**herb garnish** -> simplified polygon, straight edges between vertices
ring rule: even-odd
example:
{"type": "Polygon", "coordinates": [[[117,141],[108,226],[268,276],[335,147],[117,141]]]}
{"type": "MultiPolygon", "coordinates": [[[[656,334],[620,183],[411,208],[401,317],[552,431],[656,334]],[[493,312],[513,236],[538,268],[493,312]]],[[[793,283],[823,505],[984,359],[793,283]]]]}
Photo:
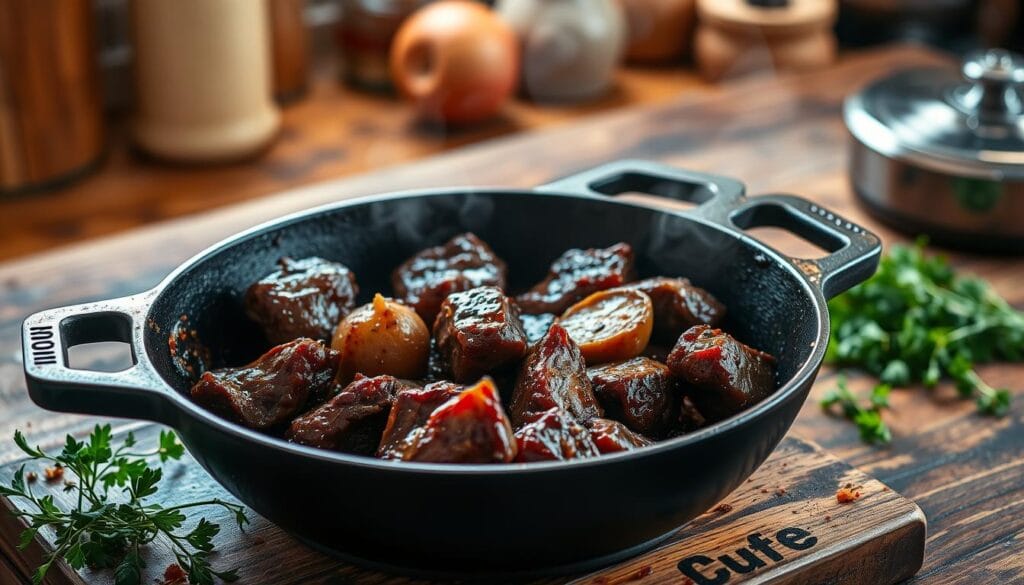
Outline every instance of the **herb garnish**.
{"type": "Polygon", "coordinates": [[[176,559],[193,585],[213,585],[215,576],[227,582],[237,580],[236,570],[218,571],[211,567],[209,557],[214,548],[212,539],[220,530],[220,526],[201,517],[191,530],[181,530],[186,520],[184,510],[207,506],[220,506],[233,513],[240,528],[248,521],[243,508],[236,504],[215,499],[166,507],[144,501],[157,492],[163,471],[158,467],[150,467],[146,458],[158,456],[161,462],[180,459],[185,450],[171,431],[161,431],[157,450],[135,453],[136,438],[129,432],[120,448],[111,449],[111,425],[96,426],[87,441],[81,442],[68,435],[60,455],[52,456],[37,447],[30,447],[23,433],[16,431],[14,441],[33,460],[44,461],[64,470],[64,492],[77,491],[77,505],[67,513],[57,506],[52,495],[40,497],[33,493],[31,479],[26,483],[24,465],[16,472],[10,486],[0,485],[0,494],[27,500],[36,511],[16,511],[15,515],[26,520],[30,525],[21,535],[19,548],[26,548],[42,528],[50,528],[56,532],[55,548],[33,575],[33,583],[39,585],[56,559],[62,558],[73,568],[114,568],[115,585],[136,585],[141,583],[144,561],[139,550],[162,534],[169,540],[176,559]],[[110,493],[116,486],[125,496],[114,500],[110,493]]]}
{"type": "Polygon", "coordinates": [[[866,406],[861,406],[860,401],[848,388],[845,376],[840,375],[837,383],[837,387],[827,392],[821,402],[821,406],[828,411],[838,404],[843,415],[857,425],[862,440],[867,443],[887,443],[891,441],[891,431],[882,418],[881,410],[889,408],[888,396],[892,388],[887,384],[878,384],[872,390],[866,406]]]}
{"type": "MultiPolygon", "coordinates": [[[[935,387],[942,377],[951,377],[961,397],[974,399],[981,414],[1003,416],[1010,410],[1011,394],[1009,390],[993,388],[980,378],[974,368],[976,364],[998,361],[1021,361],[1024,357],[1024,314],[1014,309],[981,278],[957,275],[944,257],[924,254],[925,241],[919,240],[915,246],[893,245],[872,278],[829,302],[832,330],[827,359],[836,365],[858,367],[878,377],[881,383],[871,394],[888,393],[889,388],[921,383],[928,388],[935,387]]],[[[881,407],[862,408],[841,381],[840,387],[828,394],[821,405],[826,408],[842,403],[844,415],[855,422],[867,442],[889,442],[889,433],[880,417],[881,407]]]]}

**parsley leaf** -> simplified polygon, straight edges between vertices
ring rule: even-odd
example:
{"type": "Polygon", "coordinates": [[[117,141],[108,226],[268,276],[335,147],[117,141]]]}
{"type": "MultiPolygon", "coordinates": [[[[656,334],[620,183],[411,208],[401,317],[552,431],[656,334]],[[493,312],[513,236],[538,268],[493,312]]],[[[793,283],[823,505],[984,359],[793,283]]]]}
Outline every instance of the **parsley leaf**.
{"type": "MultiPolygon", "coordinates": [[[[925,254],[925,240],[919,240],[915,246],[892,246],[872,278],[830,301],[831,327],[830,342],[826,359],[835,365],[860,368],[877,377],[887,389],[919,383],[928,388],[935,387],[943,377],[951,379],[960,395],[966,399],[973,398],[981,415],[1002,416],[1009,412],[1012,394],[1008,389],[994,388],[983,381],[975,370],[975,364],[999,361],[1024,361],[1024,313],[1014,309],[981,278],[957,274],[945,258],[925,254]]],[[[874,404],[879,387],[872,394],[872,407],[860,407],[854,397],[837,390],[826,396],[827,408],[840,403],[847,418],[856,422],[866,442],[887,442],[890,435],[881,418],[881,408],[874,404]]]]}
{"type": "Polygon", "coordinates": [[[846,377],[840,374],[836,388],[827,392],[825,396],[820,403],[823,409],[831,412],[837,405],[842,415],[857,425],[862,440],[867,443],[889,443],[891,439],[891,432],[881,416],[881,411],[889,407],[888,398],[891,388],[886,384],[880,384],[874,387],[872,391],[866,406],[862,406],[861,401],[848,389],[846,377]]]}
{"type": "Polygon", "coordinates": [[[220,526],[201,517],[191,531],[181,531],[186,521],[185,509],[215,505],[232,512],[240,528],[248,522],[243,506],[217,499],[189,503],[168,507],[145,501],[158,492],[163,470],[149,465],[148,459],[158,458],[161,462],[182,457],[185,450],[171,431],[160,432],[158,449],[147,452],[132,452],[138,442],[130,432],[121,445],[114,448],[111,425],[97,425],[85,442],[68,435],[60,454],[51,455],[36,447],[31,447],[23,433],[15,431],[14,441],[31,460],[64,468],[65,491],[77,493],[77,505],[69,511],[62,510],[51,495],[37,496],[26,481],[24,466],[16,472],[9,486],[0,486],[0,495],[24,499],[28,505],[14,513],[29,524],[20,537],[19,548],[26,548],[40,530],[46,527],[55,533],[54,550],[46,556],[32,577],[33,585],[40,585],[54,561],[61,558],[73,568],[113,569],[115,585],[140,585],[145,565],[140,549],[159,537],[167,538],[178,563],[187,573],[190,583],[213,585],[215,576],[225,582],[238,580],[235,570],[217,571],[211,568],[209,557],[214,550],[213,539],[220,531],[220,526]]]}

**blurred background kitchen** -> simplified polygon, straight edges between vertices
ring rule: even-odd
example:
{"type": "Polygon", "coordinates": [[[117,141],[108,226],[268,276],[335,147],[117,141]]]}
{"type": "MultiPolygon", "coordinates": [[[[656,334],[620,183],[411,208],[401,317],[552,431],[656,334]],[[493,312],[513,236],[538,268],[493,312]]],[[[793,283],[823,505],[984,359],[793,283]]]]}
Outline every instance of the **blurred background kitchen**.
{"type": "Polygon", "coordinates": [[[922,43],[959,57],[979,48],[1000,47],[1021,51],[1024,44],[1024,11],[1019,0],[499,0],[487,3],[465,0],[0,0],[0,261],[321,181],[377,169],[513,133],[526,132],[621,108],[710,94],[753,77],[824,68],[849,54],[892,42],[922,43]]]}

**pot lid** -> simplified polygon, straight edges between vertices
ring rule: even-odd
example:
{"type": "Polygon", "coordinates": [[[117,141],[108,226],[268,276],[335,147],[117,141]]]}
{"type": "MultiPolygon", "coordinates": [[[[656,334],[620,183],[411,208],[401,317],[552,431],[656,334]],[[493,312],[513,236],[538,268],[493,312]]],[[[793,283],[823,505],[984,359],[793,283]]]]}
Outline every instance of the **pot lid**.
{"type": "Polygon", "coordinates": [[[923,68],[906,70],[876,82],[862,92],[847,99],[844,108],[845,121],[853,136],[868,147],[886,156],[903,160],[931,170],[955,175],[1003,181],[1024,179],[1024,57],[1001,49],[971,53],[964,62],[959,73],[953,68],[923,68]]]}

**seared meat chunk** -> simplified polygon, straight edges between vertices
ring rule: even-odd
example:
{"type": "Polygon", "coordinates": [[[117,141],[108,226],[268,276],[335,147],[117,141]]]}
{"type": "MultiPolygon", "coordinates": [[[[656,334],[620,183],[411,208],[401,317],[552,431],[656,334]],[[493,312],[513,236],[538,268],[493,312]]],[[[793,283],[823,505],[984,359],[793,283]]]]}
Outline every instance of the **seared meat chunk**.
{"type": "Polygon", "coordinates": [[[205,372],[191,390],[192,398],[207,409],[250,428],[263,430],[287,423],[305,408],[311,397],[322,400],[329,394],[339,361],[339,354],[318,341],[310,339],[299,339],[273,348],[247,366],[205,372]]]}
{"type": "Polygon", "coordinates": [[[520,368],[510,406],[510,416],[516,428],[528,423],[552,408],[559,407],[581,423],[604,414],[592,391],[582,356],[578,347],[571,339],[565,329],[555,322],[544,337],[530,352],[520,368]]]}
{"type": "Polygon", "coordinates": [[[547,277],[527,292],[517,297],[517,302],[524,312],[533,314],[546,313],[560,314],[572,304],[595,292],[623,285],[635,278],[633,247],[626,243],[619,243],[605,249],[570,249],[553,262],[549,270],[547,277]]]}
{"type": "Polygon", "coordinates": [[[369,455],[374,454],[397,392],[403,383],[391,376],[366,377],[359,375],[336,395],[320,406],[293,420],[284,438],[296,443],[326,449],[369,455]]]}
{"type": "Polygon", "coordinates": [[[594,393],[610,418],[623,422],[631,430],[653,437],[663,436],[668,430],[676,413],[674,407],[677,391],[676,382],[666,365],[645,357],[637,357],[629,360],[590,368],[588,374],[594,393]]]}
{"type": "Polygon", "coordinates": [[[588,424],[591,438],[600,453],[604,454],[631,450],[653,444],[652,441],[638,433],[634,432],[618,421],[601,418],[594,418],[588,424]]]}
{"type": "Polygon", "coordinates": [[[520,322],[517,308],[497,287],[485,286],[449,295],[442,305],[433,328],[433,333],[437,349],[453,379],[458,382],[468,382],[478,379],[485,374],[521,359],[527,350],[526,335],[520,322]]]}
{"type": "Polygon", "coordinates": [[[422,432],[422,428],[427,422],[431,414],[440,406],[461,392],[463,387],[447,381],[440,381],[429,384],[423,388],[411,387],[402,388],[398,391],[379,444],[376,456],[387,459],[402,459],[403,453],[417,433],[422,432]]]}
{"type": "Polygon", "coordinates": [[[286,257],[279,260],[279,269],[250,286],[245,295],[245,308],[249,317],[260,324],[268,340],[274,344],[280,344],[304,337],[325,341],[329,340],[338,322],[352,310],[359,289],[353,273],[342,264],[314,257],[295,260],[286,257]]]}
{"type": "Polygon", "coordinates": [[[485,378],[475,385],[463,391],[434,410],[420,431],[415,432],[402,454],[402,460],[443,463],[499,463],[510,462],[516,457],[517,447],[510,423],[501,404],[496,388],[490,379],[485,378]]]}
{"type": "Polygon", "coordinates": [[[519,428],[515,434],[518,447],[517,462],[564,460],[592,457],[599,455],[599,451],[592,438],[589,430],[580,424],[570,415],[562,409],[556,407],[542,413],[533,421],[519,428]]]}
{"type": "Polygon", "coordinates": [[[525,314],[520,314],[520,319],[527,338],[528,343],[531,347],[542,339],[556,318],[556,315],[547,313],[535,314],[525,314]]]}
{"type": "Polygon", "coordinates": [[[449,294],[487,285],[505,289],[507,270],[505,262],[496,256],[489,246],[472,233],[465,233],[456,236],[443,245],[423,250],[410,258],[393,271],[392,283],[396,297],[415,309],[427,324],[433,323],[442,303],[449,294]]]}
{"type": "Polygon", "coordinates": [[[752,348],[738,341],[728,334],[705,325],[700,325],[687,330],[679,339],[669,356],[667,363],[672,373],[689,384],[688,394],[701,413],[712,420],[720,420],[738,412],[762,400],[774,391],[774,359],[771,355],[752,348]]]}
{"type": "Polygon", "coordinates": [[[653,303],[654,317],[654,339],[669,344],[674,343],[682,333],[691,327],[702,324],[717,326],[724,318],[726,310],[724,305],[707,291],[692,284],[688,279],[682,278],[655,277],[639,281],[626,286],[646,293],[653,303]]]}

